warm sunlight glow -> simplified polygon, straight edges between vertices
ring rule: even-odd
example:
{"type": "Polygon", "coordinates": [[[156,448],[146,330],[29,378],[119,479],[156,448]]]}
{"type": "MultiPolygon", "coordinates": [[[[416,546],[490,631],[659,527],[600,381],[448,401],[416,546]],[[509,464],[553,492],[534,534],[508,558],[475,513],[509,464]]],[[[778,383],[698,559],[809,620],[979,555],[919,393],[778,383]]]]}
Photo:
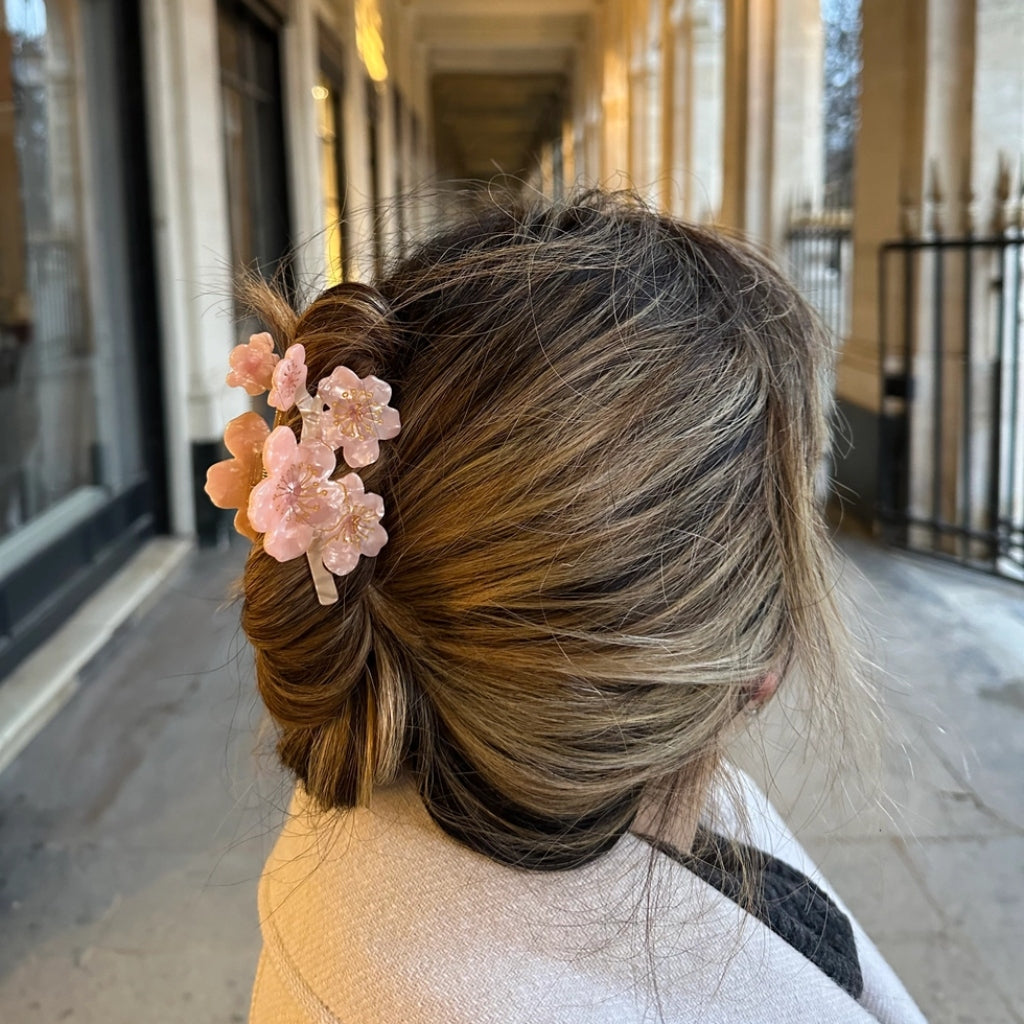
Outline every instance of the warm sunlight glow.
{"type": "Polygon", "coordinates": [[[355,7],[356,44],[360,56],[371,79],[376,82],[382,82],[386,80],[388,72],[385,61],[381,14],[376,0],[356,0],[355,7]]]}

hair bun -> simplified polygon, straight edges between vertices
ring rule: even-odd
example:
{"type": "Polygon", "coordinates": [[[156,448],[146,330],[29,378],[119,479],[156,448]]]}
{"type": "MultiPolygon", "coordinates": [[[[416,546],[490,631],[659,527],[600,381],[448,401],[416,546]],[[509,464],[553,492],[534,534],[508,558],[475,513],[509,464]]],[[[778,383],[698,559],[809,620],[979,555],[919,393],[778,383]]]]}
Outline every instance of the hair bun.
{"type": "Polygon", "coordinates": [[[305,345],[310,377],[314,381],[329,374],[337,366],[347,366],[362,377],[371,374],[391,381],[390,365],[394,349],[394,333],[389,305],[376,289],[362,283],[344,283],[329,288],[315,300],[297,321],[293,339],[305,345]]]}
{"type": "MultiPolygon", "coordinates": [[[[264,702],[279,728],[281,759],[304,783],[309,793],[324,806],[349,805],[367,800],[373,783],[388,781],[397,769],[401,739],[405,734],[404,686],[393,659],[375,652],[374,612],[369,588],[377,559],[362,559],[350,573],[336,578],[340,597],[337,605],[319,605],[304,557],[279,563],[255,544],[245,570],[242,624],[255,650],[258,686],[264,702]]],[[[375,288],[351,282],[327,289],[300,316],[270,287],[253,282],[246,286],[246,299],[275,334],[278,347],[303,344],[311,388],[342,365],[361,377],[390,375],[386,368],[396,341],[387,303],[375,288]]],[[[384,444],[376,461],[358,471],[369,487],[389,457],[384,444]]],[[[276,419],[298,431],[300,413],[294,407],[276,419]]],[[[340,461],[334,478],[352,471],[340,461]]]]}

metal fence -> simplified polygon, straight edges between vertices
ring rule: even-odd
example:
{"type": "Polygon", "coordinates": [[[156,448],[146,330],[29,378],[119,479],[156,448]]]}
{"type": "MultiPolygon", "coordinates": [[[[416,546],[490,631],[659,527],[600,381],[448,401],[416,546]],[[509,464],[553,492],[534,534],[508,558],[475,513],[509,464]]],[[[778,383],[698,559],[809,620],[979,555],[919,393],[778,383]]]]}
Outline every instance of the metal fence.
{"type": "Polygon", "coordinates": [[[879,518],[890,541],[1011,577],[1024,579],[1024,355],[1021,336],[1024,317],[1024,234],[1019,225],[990,237],[959,236],[901,240],[884,245],[880,262],[880,336],[882,367],[882,424],[879,467],[879,518]]]}
{"type": "Polygon", "coordinates": [[[852,218],[849,210],[835,209],[792,216],[786,236],[786,261],[790,276],[801,292],[816,309],[829,330],[838,338],[844,338],[849,330],[852,271],[852,218]]]}

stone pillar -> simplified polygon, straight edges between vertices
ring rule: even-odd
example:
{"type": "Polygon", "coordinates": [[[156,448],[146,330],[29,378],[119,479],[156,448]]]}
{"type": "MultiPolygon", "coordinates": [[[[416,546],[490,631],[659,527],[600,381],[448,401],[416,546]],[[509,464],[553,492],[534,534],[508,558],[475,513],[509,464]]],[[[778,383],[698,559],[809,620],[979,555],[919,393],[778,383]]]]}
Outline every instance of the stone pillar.
{"type": "MultiPolygon", "coordinates": [[[[975,495],[984,494],[986,481],[979,476],[987,471],[995,482],[992,489],[999,517],[1017,524],[1024,523],[1024,471],[1010,469],[1010,454],[1024,452],[1024,338],[1021,334],[1020,294],[1024,283],[1024,256],[1019,248],[991,258],[986,273],[976,275],[974,294],[975,306],[988,320],[978,326],[986,333],[972,349],[972,484],[975,495]],[[1003,302],[997,306],[992,301],[991,280],[1001,280],[1003,302]],[[993,464],[992,431],[999,432],[999,461],[993,464]],[[1001,336],[1004,349],[1001,366],[997,360],[996,341],[1001,336]],[[1015,342],[1017,359],[1011,353],[1015,342]],[[999,406],[992,400],[999,394],[999,406]]],[[[1024,187],[1021,146],[1024,136],[1024,63],[1021,53],[1024,36],[1024,6],[1017,0],[975,0],[976,13],[973,109],[971,119],[971,162],[975,230],[984,236],[1024,226],[1021,191],[1024,187]]],[[[1024,561],[1024,539],[1019,537],[1008,553],[1013,561],[1001,565],[1003,571],[1021,578],[1024,561]]],[[[976,521],[985,523],[984,510],[976,521]]]]}
{"type": "Polygon", "coordinates": [[[144,0],[142,7],[150,154],[153,182],[153,227],[160,296],[163,372],[167,424],[171,531],[187,535],[195,533],[196,510],[190,449],[217,444],[226,423],[249,407],[246,394],[224,386],[226,358],[236,338],[230,317],[211,315],[210,308],[230,309],[232,283],[215,0],[144,0]]]}
{"type": "Polygon", "coordinates": [[[606,185],[621,186],[628,180],[630,149],[629,120],[629,20],[621,4],[607,4],[603,10],[602,39],[603,45],[601,137],[602,143],[601,181],[606,185]]]}
{"type": "Polygon", "coordinates": [[[600,17],[595,14],[588,18],[584,36],[582,76],[583,80],[582,96],[580,100],[582,109],[582,176],[587,185],[595,184],[601,180],[603,170],[602,135],[604,57],[603,52],[603,31],[600,17]]]}
{"type": "Polygon", "coordinates": [[[586,132],[586,107],[588,75],[587,63],[588,58],[585,34],[580,39],[573,48],[573,56],[568,76],[568,89],[566,106],[563,112],[563,139],[565,186],[569,195],[587,176],[586,132]]]}
{"type": "Polygon", "coordinates": [[[326,268],[322,233],[325,229],[319,141],[317,133],[316,112],[313,90],[318,83],[319,56],[316,14],[313,0],[297,0],[292,5],[292,18],[285,26],[283,34],[283,99],[286,112],[285,128],[288,145],[290,218],[293,238],[296,244],[295,265],[298,280],[315,288],[324,283],[326,268]]]}
{"type": "Polygon", "coordinates": [[[349,236],[351,244],[348,269],[355,279],[370,280],[375,270],[375,212],[373,208],[374,184],[371,175],[370,142],[367,104],[368,74],[359,54],[355,38],[355,17],[352,0],[345,0],[341,4],[344,35],[345,65],[345,91],[343,112],[346,135],[344,156],[347,191],[349,236]]]}
{"type": "Polygon", "coordinates": [[[1003,165],[1017,163],[1019,168],[1021,141],[1024,137],[1024,6],[1019,0],[976,0],[977,14],[975,74],[974,86],[976,95],[972,123],[973,132],[971,157],[979,223],[990,228],[997,219],[998,187],[1003,165]]]}
{"type": "Polygon", "coordinates": [[[650,165],[649,139],[651,134],[650,111],[656,103],[655,79],[656,71],[652,63],[646,30],[645,4],[630,5],[626,4],[627,41],[625,49],[628,56],[628,134],[629,138],[628,169],[632,185],[642,193],[647,193],[653,177],[653,171],[650,165]]]}
{"type": "Polygon", "coordinates": [[[772,150],[772,174],[768,234],[763,236],[777,254],[783,252],[789,212],[798,195],[819,203],[824,179],[824,34],[819,0],[786,0],[778,5],[776,18],[772,150]]]}
{"type": "Polygon", "coordinates": [[[577,176],[577,120],[573,113],[575,105],[571,100],[561,122],[563,191],[568,194],[572,189],[577,176]]]}
{"type": "Polygon", "coordinates": [[[665,78],[664,57],[666,24],[663,20],[664,0],[648,0],[648,8],[642,24],[639,40],[643,50],[643,62],[646,102],[636,114],[643,120],[643,158],[644,179],[640,184],[642,193],[655,206],[661,205],[667,181],[666,151],[664,145],[664,121],[672,117],[672,110],[665,102],[665,78]]]}
{"type": "Polygon", "coordinates": [[[776,0],[725,0],[725,98],[723,150],[723,191],[720,219],[725,226],[765,240],[770,237],[774,84],[774,57],[776,0]]]}
{"type": "MultiPolygon", "coordinates": [[[[883,0],[864,0],[862,34],[863,62],[860,122],[855,156],[854,263],[851,331],[841,353],[837,383],[838,402],[852,434],[852,448],[836,465],[837,480],[855,496],[849,500],[855,513],[869,520],[876,502],[882,424],[880,345],[880,246],[912,230],[959,232],[962,226],[953,216],[957,187],[969,167],[974,66],[974,0],[933,0],[907,6],[883,0]],[[942,184],[941,194],[933,189],[926,223],[911,223],[907,212],[922,209],[931,179],[942,184]]],[[[931,352],[917,352],[911,460],[919,467],[910,490],[928,486],[932,397],[927,387],[932,375],[931,352]]],[[[937,282],[920,280],[914,311],[921,334],[929,334],[931,307],[921,299],[923,287],[934,289],[937,282]]],[[[902,399],[893,395],[884,410],[891,426],[902,415],[902,399]]],[[[896,378],[909,372],[895,354],[883,371],[896,378]]],[[[962,299],[951,286],[941,301],[955,310],[962,299]]],[[[888,293],[897,294],[901,281],[894,263],[888,293]]],[[[886,322],[887,336],[896,337],[902,325],[896,318],[886,322]]],[[[923,493],[911,502],[924,502],[923,493]]]]}
{"type": "Polygon", "coordinates": [[[822,98],[823,94],[822,29],[818,0],[725,0],[725,100],[721,221],[778,250],[781,246],[789,202],[794,194],[817,186],[823,177],[822,98]]]}
{"type": "Polygon", "coordinates": [[[693,89],[692,78],[692,51],[691,24],[687,0],[674,0],[667,13],[666,36],[663,47],[663,106],[664,112],[662,141],[666,164],[665,175],[667,188],[663,191],[662,205],[676,216],[685,216],[691,162],[693,89]]]}
{"type": "Polygon", "coordinates": [[[671,7],[665,49],[668,102],[665,109],[672,112],[664,120],[668,129],[664,144],[668,159],[667,174],[672,187],[665,202],[676,214],[694,222],[718,220],[722,198],[724,29],[725,12],[722,0],[675,0],[671,7]]]}

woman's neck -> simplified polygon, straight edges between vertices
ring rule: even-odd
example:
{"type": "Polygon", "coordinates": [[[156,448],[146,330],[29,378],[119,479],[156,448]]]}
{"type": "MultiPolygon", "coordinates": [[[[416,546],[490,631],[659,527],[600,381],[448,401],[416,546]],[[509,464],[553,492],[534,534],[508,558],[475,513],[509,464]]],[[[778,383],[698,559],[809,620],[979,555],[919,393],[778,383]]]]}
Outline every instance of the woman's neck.
{"type": "Polygon", "coordinates": [[[672,781],[661,786],[651,786],[642,799],[639,810],[630,828],[631,833],[655,839],[670,846],[679,853],[689,853],[693,846],[698,826],[708,795],[717,760],[710,757],[706,762],[683,771],[672,781]]]}

